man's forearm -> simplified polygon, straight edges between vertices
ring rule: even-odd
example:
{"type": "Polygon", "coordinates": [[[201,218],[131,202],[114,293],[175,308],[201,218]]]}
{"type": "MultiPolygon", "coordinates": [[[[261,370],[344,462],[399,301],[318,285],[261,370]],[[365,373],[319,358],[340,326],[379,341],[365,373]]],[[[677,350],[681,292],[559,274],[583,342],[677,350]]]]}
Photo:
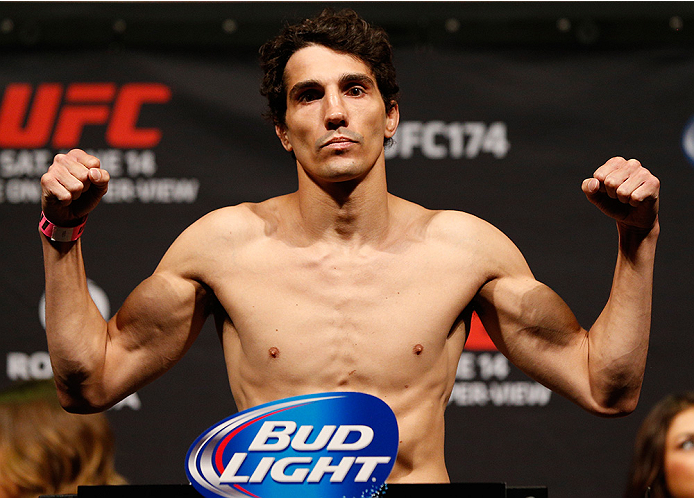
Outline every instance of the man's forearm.
{"type": "Polygon", "coordinates": [[[106,323],[90,296],[82,257],[80,241],[64,243],[51,242],[41,234],[44,257],[46,305],[46,332],[49,351],[61,402],[66,406],[73,406],[76,410],[83,401],[82,386],[102,368],[105,349],[106,323]]]}
{"type": "Polygon", "coordinates": [[[657,220],[652,229],[646,233],[619,227],[619,251],[610,296],[607,304],[589,332],[589,354],[591,382],[595,397],[606,409],[618,412],[630,412],[635,408],[640,392],[646,361],[650,333],[654,261],[656,245],[660,229],[657,220]]]}

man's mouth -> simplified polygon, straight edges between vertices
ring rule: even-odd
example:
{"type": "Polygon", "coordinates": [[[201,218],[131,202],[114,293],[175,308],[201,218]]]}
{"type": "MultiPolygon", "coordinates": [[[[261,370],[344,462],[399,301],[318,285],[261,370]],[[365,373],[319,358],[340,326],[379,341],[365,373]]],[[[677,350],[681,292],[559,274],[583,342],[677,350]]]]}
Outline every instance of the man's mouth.
{"type": "Polygon", "coordinates": [[[355,141],[346,137],[334,137],[326,142],[322,147],[332,146],[339,147],[343,145],[343,143],[345,147],[348,144],[355,143],[355,141]]]}
{"type": "Polygon", "coordinates": [[[337,148],[347,147],[353,143],[359,143],[363,137],[358,134],[353,132],[351,133],[346,130],[339,130],[337,135],[334,131],[325,135],[318,140],[317,143],[319,149],[326,147],[337,148]]]}

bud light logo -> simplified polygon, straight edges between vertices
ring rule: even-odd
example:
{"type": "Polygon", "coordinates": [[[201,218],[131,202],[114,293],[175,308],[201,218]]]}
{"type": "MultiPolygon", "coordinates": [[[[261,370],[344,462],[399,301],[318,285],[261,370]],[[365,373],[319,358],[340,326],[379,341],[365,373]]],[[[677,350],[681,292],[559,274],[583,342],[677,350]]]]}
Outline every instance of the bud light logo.
{"type": "Polygon", "coordinates": [[[262,405],[239,413],[222,421],[205,432],[191,445],[186,458],[186,472],[191,483],[201,494],[209,498],[226,497],[283,498],[294,496],[309,498],[368,498],[379,492],[394,465],[398,447],[398,431],[396,417],[386,403],[371,395],[351,392],[337,392],[293,397],[262,405]]]}

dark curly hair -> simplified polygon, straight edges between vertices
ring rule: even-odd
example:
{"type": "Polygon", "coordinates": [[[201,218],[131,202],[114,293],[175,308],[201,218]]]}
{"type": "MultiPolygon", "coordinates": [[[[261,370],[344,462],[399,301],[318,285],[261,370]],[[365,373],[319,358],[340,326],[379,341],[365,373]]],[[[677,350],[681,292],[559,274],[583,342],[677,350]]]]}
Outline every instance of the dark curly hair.
{"type": "Polygon", "coordinates": [[[285,26],[279,35],[265,43],[260,49],[260,62],[264,75],[259,92],[268,99],[268,108],[267,116],[277,125],[285,125],[286,103],[286,89],[284,77],[285,67],[291,55],[300,49],[313,44],[324,46],[333,50],[355,56],[366,64],[374,75],[388,113],[398,101],[399,88],[396,81],[395,70],[392,60],[392,49],[385,31],[381,28],[370,25],[351,9],[344,9],[337,12],[330,8],[326,8],[316,17],[304,20],[297,24],[285,26]]]}

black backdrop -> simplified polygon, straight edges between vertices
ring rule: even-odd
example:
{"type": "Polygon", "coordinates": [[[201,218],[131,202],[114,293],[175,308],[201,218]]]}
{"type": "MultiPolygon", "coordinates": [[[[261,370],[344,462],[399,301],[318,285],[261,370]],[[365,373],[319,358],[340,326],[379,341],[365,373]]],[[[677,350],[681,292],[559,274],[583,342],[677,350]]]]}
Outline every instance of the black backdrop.
{"type": "MultiPolygon", "coordinates": [[[[635,430],[650,406],[667,393],[692,387],[692,271],[694,163],[694,8],[688,3],[353,3],[368,20],[386,27],[393,38],[402,97],[400,130],[387,156],[390,191],[428,207],[465,210],[496,224],[522,249],[536,276],[562,294],[585,327],[595,319],[608,295],[616,248],[616,228],[584,199],[580,181],[612,155],[638,158],[662,179],[662,233],[657,259],[651,348],[640,408],[626,419],[595,418],[526,378],[484,342],[463,354],[447,417],[447,461],[453,481],[505,481],[513,485],[544,484],[553,497],[617,496],[622,490],[635,430]]],[[[105,201],[91,217],[82,242],[94,296],[106,315],[114,312],[134,286],[151,273],[171,241],[189,224],[211,209],[244,201],[257,201],[296,189],[294,167],[261,114],[265,105],[258,92],[257,47],[287,20],[318,12],[324,3],[36,3],[0,3],[0,220],[3,228],[0,312],[4,318],[0,338],[0,387],[25,379],[50,377],[40,307],[44,285],[38,232],[39,178],[56,151],[73,145],[97,152],[115,177],[105,201]],[[69,126],[83,118],[84,127],[69,126]]],[[[185,482],[184,457],[189,445],[204,429],[235,412],[216,334],[210,322],[186,357],[167,374],[108,412],[117,436],[117,467],[133,484],[185,482]]]]}

